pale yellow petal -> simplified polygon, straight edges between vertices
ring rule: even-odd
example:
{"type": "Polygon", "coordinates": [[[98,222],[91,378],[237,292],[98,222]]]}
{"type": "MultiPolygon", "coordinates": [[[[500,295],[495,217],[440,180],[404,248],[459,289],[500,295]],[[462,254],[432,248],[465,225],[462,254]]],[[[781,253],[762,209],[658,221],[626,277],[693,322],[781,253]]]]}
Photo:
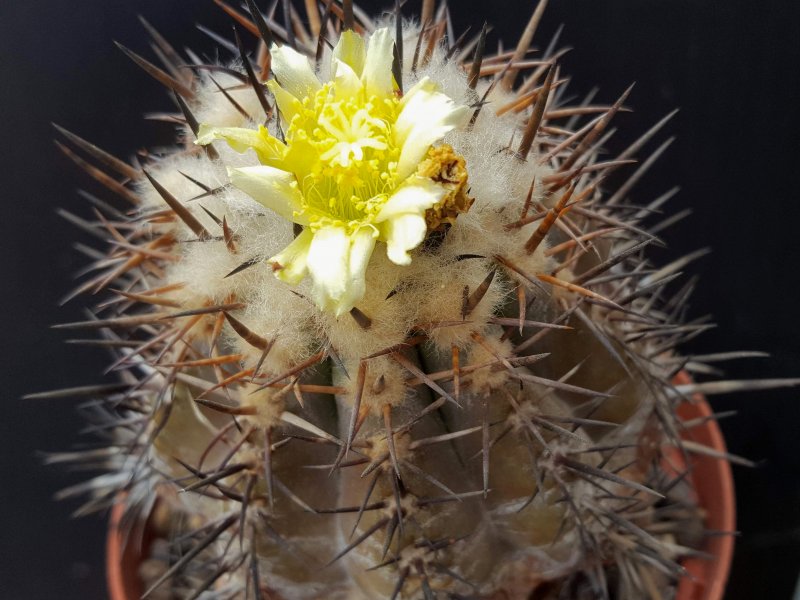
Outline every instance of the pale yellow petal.
{"type": "Polygon", "coordinates": [[[289,284],[296,285],[301,282],[308,272],[307,265],[307,259],[313,235],[310,229],[307,228],[302,231],[298,237],[278,254],[269,259],[276,277],[289,284]]]}
{"type": "Polygon", "coordinates": [[[304,177],[310,173],[318,165],[319,157],[319,149],[310,142],[307,138],[300,136],[296,136],[288,147],[281,167],[294,173],[299,181],[302,181],[304,177]]]}
{"type": "Polygon", "coordinates": [[[319,90],[321,86],[307,58],[286,45],[280,46],[273,44],[271,48],[272,62],[272,70],[279,85],[290,94],[301,101],[308,96],[313,94],[319,90]]]}
{"type": "Polygon", "coordinates": [[[349,267],[350,239],[345,229],[340,227],[330,226],[319,229],[314,235],[308,254],[308,268],[313,280],[313,294],[315,303],[323,310],[330,310],[340,314],[339,303],[346,293],[349,282],[349,267]]]}
{"type": "Polygon", "coordinates": [[[366,289],[366,272],[376,241],[377,232],[371,227],[363,227],[351,236],[351,244],[349,260],[349,283],[344,296],[340,299],[338,308],[341,314],[349,310],[364,296],[366,289]]]}
{"type": "Polygon", "coordinates": [[[415,175],[407,179],[404,183],[388,200],[381,209],[375,220],[376,223],[381,223],[404,214],[424,215],[425,211],[432,207],[446,195],[448,190],[442,185],[428,178],[415,175]]]}
{"type": "Polygon", "coordinates": [[[332,66],[333,78],[335,85],[335,97],[338,99],[349,99],[357,95],[361,90],[363,86],[355,71],[347,64],[334,58],[332,66]]]}
{"type": "Polygon", "coordinates": [[[294,174],[268,166],[260,166],[237,168],[229,168],[228,172],[231,183],[261,204],[290,221],[306,224],[302,216],[294,214],[302,210],[302,197],[297,185],[294,174]]]}
{"type": "Polygon", "coordinates": [[[469,109],[465,106],[458,105],[450,98],[437,90],[437,86],[426,77],[416,84],[404,97],[401,103],[401,110],[395,125],[395,143],[402,148],[397,171],[402,179],[414,171],[432,144],[441,139],[446,133],[465,123],[469,116],[469,109]]]}
{"type": "Polygon", "coordinates": [[[275,80],[269,80],[266,85],[274,97],[284,126],[287,126],[294,116],[301,113],[302,109],[302,104],[300,100],[280,86],[275,80]]]}
{"type": "Polygon", "coordinates": [[[283,157],[286,146],[276,138],[270,135],[267,129],[262,124],[258,129],[223,127],[219,128],[203,123],[199,129],[196,144],[205,145],[217,140],[223,140],[233,149],[238,152],[243,153],[250,149],[255,151],[261,163],[273,166],[278,166],[283,157]]]}
{"type": "MultiPolygon", "coordinates": [[[[346,30],[341,33],[339,40],[333,50],[332,55],[332,61],[338,60],[349,66],[359,78],[364,67],[366,56],[366,46],[363,38],[352,30],[346,30]]],[[[333,62],[331,71],[334,71],[333,66],[333,62]]]]}
{"type": "Polygon", "coordinates": [[[380,224],[381,238],[385,240],[387,245],[387,255],[392,262],[399,265],[407,265],[411,263],[411,256],[407,253],[421,244],[427,234],[427,227],[425,219],[421,216],[414,214],[404,214],[380,224]]]}
{"type": "Polygon", "coordinates": [[[361,78],[368,95],[374,95],[380,97],[390,97],[394,92],[394,88],[392,72],[392,66],[394,54],[394,42],[392,34],[389,28],[379,28],[373,33],[369,40],[365,62],[361,78]]]}

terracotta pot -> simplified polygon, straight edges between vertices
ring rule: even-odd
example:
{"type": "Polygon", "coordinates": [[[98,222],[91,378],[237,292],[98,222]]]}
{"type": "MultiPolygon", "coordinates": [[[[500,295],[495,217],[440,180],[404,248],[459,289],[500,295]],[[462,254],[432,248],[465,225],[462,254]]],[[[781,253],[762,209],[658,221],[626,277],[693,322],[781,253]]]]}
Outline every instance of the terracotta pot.
{"type": "MultiPolygon", "coordinates": [[[[699,506],[703,507],[706,514],[705,525],[706,529],[723,532],[733,532],[735,528],[735,499],[732,472],[728,461],[700,455],[691,455],[692,472],[690,476],[699,506]]],[[[676,600],[722,600],[729,573],[733,554],[734,538],[732,534],[707,537],[701,550],[714,558],[688,558],[681,563],[690,574],[680,581],[676,600]]],[[[683,437],[723,453],[727,451],[724,439],[716,421],[708,420],[703,424],[685,432],[683,437]]],[[[678,407],[678,416],[684,421],[708,417],[714,412],[701,394],[695,394],[690,402],[685,402],[678,407]]],[[[691,377],[685,372],[681,372],[674,378],[677,385],[692,383],[691,377]]]]}
{"type": "MultiPolygon", "coordinates": [[[[706,513],[705,527],[710,530],[732,532],[735,527],[735,509],[733,479],[728,461],[692,454],[690,477],[699,505],[703,507],[706,513]]],[[[689,575],[680,581],[675,600],[722,600],[729,573],[733,552],[733,535],[721,535],[708,537],[701,550],[714,558],[688,558],[682,562],[689,575]]],[[[138,600],[143,592],[139,574],[139,568],[152,540],[145,532],[142,545],[132,544],[123,547],[123,536],[119,528],[124,505],[121,501],[112,510],[107,541],[107,577],[110,600],[138,600]]],[[[710,420],[685,432],[684,437],[720,452],[726,452],[726,446],[719,427],[715,421],[710,420]]],[[[684,403],[678,409],[678,415],[684,421],[707,417],[713,412],[702,395],[696,394],[690,403],[684,403]]],[[[679,385],[692,382],[687,373],[683,372],[676,377],[675,383],[679,385]]],[[[671,462],[682,462],[681,455],[676,452],[671,462]]]]}
{"type": "Polygon", "coordinates": [[[152,534],[148,532],[147,523],[138,525],[128,538],[132,540],[141,539],[141,544],[127,543],[123,532],[120,527],[121,521],[124,511],[124,498],[120,497],[111,512],[109,527],[106,543],[106,576],[109,595],[109,600],[139,600],[144,592],[139,574],[143,556],[147,556],[152,539],[152,534]]]}

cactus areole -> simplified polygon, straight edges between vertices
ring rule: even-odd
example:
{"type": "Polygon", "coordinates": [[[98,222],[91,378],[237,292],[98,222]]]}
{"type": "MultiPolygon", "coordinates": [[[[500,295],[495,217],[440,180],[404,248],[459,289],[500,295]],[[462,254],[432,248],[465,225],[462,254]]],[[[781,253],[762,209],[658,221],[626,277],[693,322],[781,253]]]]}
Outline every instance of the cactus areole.
{"type": "Polygon", "coordinates": [[[148,24],[161,65],[123,48],[137,64],[172,91],[178,134],[174,148],[141,154],[135,167],[62,129],[64,152],[118,198],[95,201],[94,217],[70,219],[109,241],[77,290],[103,296],[89,320],[62,326],[99,331],[121,382],[73,391],[95,397],[93,417],[107,444],[70,457],[104,469],[84,485],[90,510],[123,503],[119,526],[137,528],[147,518],[158,527],[140,581],[145,598],[391,599],[396,598],[611,599],[674,598],[684,572],[681,561],[701,550],[707,525],[686,473],[693,454],[726,457],[686,435],[708,419],[682,421],[676,408],[704,385],[673,380],[685,365],[708,372],[704,363],[736,354],[690,358],[676,348],[708,324],[683,320],[691,286],[678,277],[695,254],[658,267],[645,254],[671,221],[657,218],[670,193],[653,200],[635,199],[634,185],[663,147],[654,142],[667,117],[614,159],[604,151],[630,89],[610,101],[570,99],[555,43],[530,46],[546,3],[542,0],[513,51],[492,55],[485,29],[454,37],[447,10],[425,0],[421,17],[404,19],[399,7],[375,20],[349,3],[306,2],[303,14],[288,3],[269,16],[248,0],[246,11],[219,1],[238,29],[214,65],[189,52],[184,58],[148,24]]]}

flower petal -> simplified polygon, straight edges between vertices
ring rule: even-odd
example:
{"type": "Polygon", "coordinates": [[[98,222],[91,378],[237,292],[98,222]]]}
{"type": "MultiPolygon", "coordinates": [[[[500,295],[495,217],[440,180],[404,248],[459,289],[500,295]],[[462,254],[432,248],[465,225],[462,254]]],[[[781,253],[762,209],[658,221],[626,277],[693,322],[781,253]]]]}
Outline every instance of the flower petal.
{"type": "Polygon", "coordinates": [[[307,137],[297,135],[288,146],[281,168],[294,173],[298,181],[302,182],[304,177],[312,172],[314,168],[319,163],[319,150],[311,142],[307,137]]]}
{"type": "Polygon", "coordinates": [[[306,228],[285,248],[278,254],[269,259],[276,277],[285,282],[291,285],[298,285],[306,275],[308,270],[307,265],[307,260],[310,247],[313,238],[313,234],[309,228],[306,228]]]}
{"type": "Polygon", "coordinates": [[[339,303],[346,293],[349,282],[349,267],[350,239],[343,227],[330,226],[319,229],[314,235],[308,254],[308,268],[313,280],[313,293],[315,303],[323,310],[333,310],[337,315],[341,313],[339,303]]]}
{"type": "Polygon", "coordinates": [[[416,214],[404,214],[387,221],[380,226],[382,237],[387,242],[387,255],[392,262],[399,265],[407,265],[411,263],[411,256],[407,253],[418,246],[425,238],[427,231],[427,225],[424,218],[416,214]]]}
{"type": "Polygon", "coordinates": [[[350,310],[364,295],[366,290],[366,272],[376,241],[377,232],[371,227],[363,227],[351,236],[351,244],[349,260],[349,283],[345,294],[341,299],[339,305],[340,314],[350,310]]]}
{"type": "Polygon", "coordinates": [[[286,45],[280,46],[273,44],[271,48],[272,63],[272,70],[279,85],[290,94],[301,101],[308,96],[318,91],[321,86],[307,58],[286,45]]]}
{"type": "Polygon", "coordinates": [[[338,99],[349,99],[357,95],[363,86],[355,71],[347,64],[334,58],[332,66],[333,77],[335,84],[335,94],[338,99]]]}
{"type": "Polygon", "coordinates": [[[288,220],[302,224],[306,224],[303,218],[294,214],[302,210],[302,197],[297,185],[295,176],[291,173],[265,165],[251,167],[235,168],[229,168],[228,173],[231,183],[261,204],[288,220]]]}
{"type": "Polygon", "coordinates": [[[331,72],[335,72],[334,63],[338,60],[350,67],[357,77],[361,75],[364,67],[366,56],[366,49],[364,39],[352,30],[346,30],[341,33],[339,40],[333,50],[332,57],[333,60],[331,72]]]}
{"type": "Polygon", "coordinates": [[[395,125],[395,142],[402,148],[398,166],[398,173],[401,178],[406,177],[414,171],[432,144],[440,139],[451,130],[465,122],[469,115],[469,108],[458,105],[446,95],[438,91],[435,83],[426,77],[416,84],[404,97],[401,103],[401,110],[395,125]]]}
{"type": "Polygon", "coordinates": [[[197,139],[195,143],[199,145],[206,145],[220,139],[226,141],[231,148],[238,152],[243,153],[250,149],[254,149],[261,163],[275,166],[280,163],[287,147],[276,138],[270,135],[267,129],[261,124],[257,130],[248,128],[214,127],[204,123],[200,125],[197,139]]]}
{"type": "Polygon", "coordinates": [[[369,40],[364,67],[361,75],[361,79],[367,91],[368,96],[375,95],[379,97],[391,96],[394,92],[392,70],[394,42],[390,28],[381,28],[374,31],[369,40]]]}
{"type": "Polygon", "coordinates": [[[400,215],[409,214],[423,215],[426,210],[432,207],[446,195],[448,191],[444,186],[428,178],[416,176],[409,177],[406,181],[387,201],[383,206],[375,219],[375,223],[382,223],[400,215]]]}
{"type": "Polygon", "coordinates": [[[269,80],[266,85],[274,97],[280,113],[285,128],[295,115],[300,114],[302,110],[302,104],[300,100],[280,86],[276,80],[269,80]]]}

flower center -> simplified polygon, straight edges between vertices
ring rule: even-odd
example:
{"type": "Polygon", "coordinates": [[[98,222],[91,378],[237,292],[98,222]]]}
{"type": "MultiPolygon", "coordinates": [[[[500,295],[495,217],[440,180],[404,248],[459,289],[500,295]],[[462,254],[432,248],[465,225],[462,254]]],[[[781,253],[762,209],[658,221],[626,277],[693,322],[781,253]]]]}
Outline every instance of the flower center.
{"type": "Polygon", "coordinates": [[[304,99],[302,111],[293,117],[286,133],[287,146],[302,154],[298,161],[306,168],[295,172],[303,199],[302,213],[307,217],[313,230],[328,226],[346,227],[351,232],[371,224],[377,214],[399,184],[397,169],[400,149],[394,144],[392,126],[399,112],[399,101],[395,98],[380,99],[373,96],[366,99],[364,91],[345,98],[337,98],[335,86],[329,82],[315,94],[304,99]]]}

